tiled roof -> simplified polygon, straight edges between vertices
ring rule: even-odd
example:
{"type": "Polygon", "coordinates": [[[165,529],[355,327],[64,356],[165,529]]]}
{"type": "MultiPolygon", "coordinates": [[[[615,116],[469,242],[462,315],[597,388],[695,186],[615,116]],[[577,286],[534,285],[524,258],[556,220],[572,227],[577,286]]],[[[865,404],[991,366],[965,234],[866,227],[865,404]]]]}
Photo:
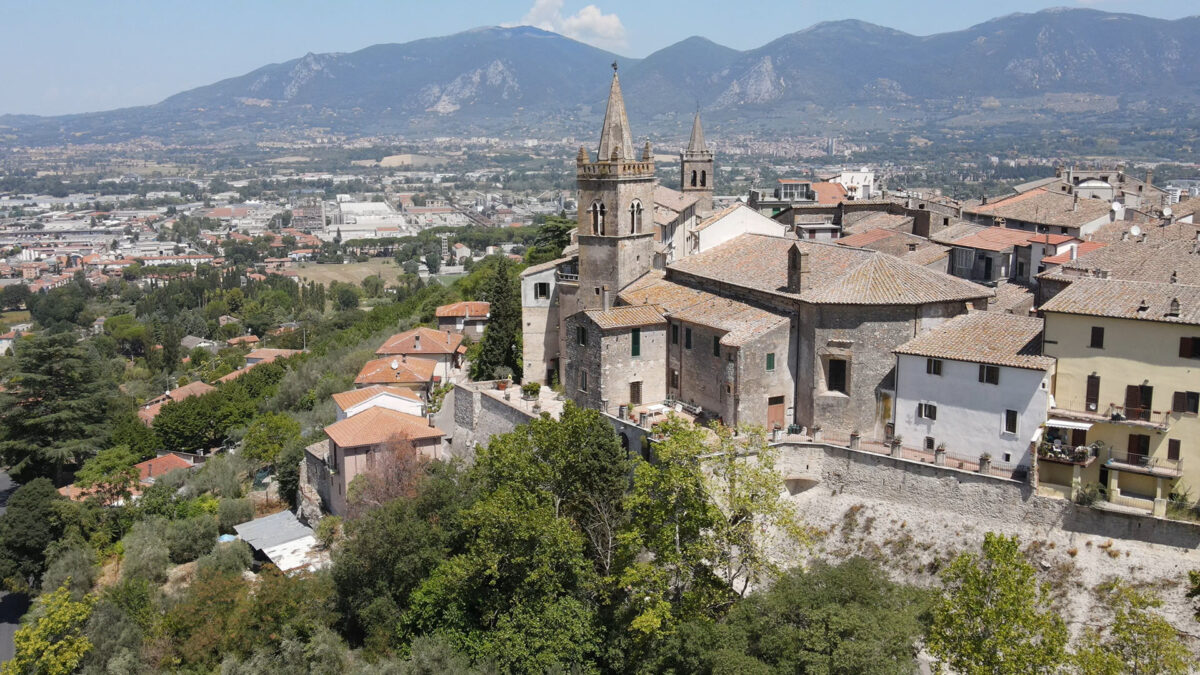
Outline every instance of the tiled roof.
{"type": "Polygon", "coordinates": [[[989,251],[1003,251],[1027,244],[1034,236],[1040,236],[1033,232],[999,227],[990,227],[957,239],[952,242],[954,246],[989,251]]]}
{"type": "Polygon", "coordinates": [[[232,346],[236,345],[251,344],[259,342],[259,338],[254,335],[244,335],[228,339],[226,343],[232,346]]]}
{"type": "Polygon", "coordinates": [[[140,482],[146,483],[173,470],[191,468],[193,464],[173,454],[168,454],[136,464],[134,468],[138,469],[140,482]]]}
{"type": "Polygon", "coordinates": [[[522,277],[542,272],[553,269],[564,263],[568,262],[577,258],[576,254],[568,256],[525,268],[521,273],[522,277]]]}
{"type": "MultiPolygon", "coordinates": [[[[1069,262],[1071,259],[1071,251],[1068,250],[1054,256],[1043,257],[1040,262],[1045,265],[1057,265],[1069,262]]],[[[1087,242],[1082,242],[1076,246],[1076,256],[1081,256],[1098,249],[1103,248],[1106,244],[1099,242],[1089,241],[1087,242]]]]}
{"type": "Polygon", "coordinates": [[[416,401],[422,401],[421,397],[408,388],[396,386],[373,385],[368,387],[333,394],[332,398],[338,408],[344,411],[370,399],[385,394],[416,401]]]}
{"type": "Polygon", "coordinates": [[[934,243],[931,244],[900,256],[903,261],[922,266],[927,266],[939,260],[943,260],[949,255],[950,247],[934,243]]]}
{"type": "Polygon", "coordinates": [[[1086,198],[1076,200],[1073,194],[1053,191],[1042,188],[1036,188],[1023,193],[965,209],[969,213],[1056,226],[1071,226],[1078,227],[1109,215],[1111,204],[1104,200],[1086,198]]]}
{"type": "Polygon", "coordinates": [[[608,310],[586,310],[586,314],[595,324],[603,330],[620,329],[660,325],[665,323],[665,319],[659,309],[653,305],[615,306],[608,310]]]}
{"type": "Polygon", "coordinates": [[[735,203],[709,216],[701,221],[695,226],[694,231],[701,231],[723,219],[740,208],[751,208],[740,202],[735,203]]]}
{"type": "Polygon", "coordinates": [[[1041,318],[1020,316],[999,312],[971,312],[954,318],[898,347],[895,353],[1030,369],[1045,370],[1053,366],[1055,362],[1053,358],[1041,355],[1040,335],[1043,329],[1043,322],[1041,318]]]}
{"type": "Polygon", "coordinates": [[[246,360],[257,360],[268,363],[280,358],[287,358],[302,353],[302,350],[269,348],[261,348],[250,351],[246,356],[246,360]]]}
{"type": "Polygon", "coordinates": [[[885,254],[828,243],[752,234],[744,234],[730,241],[670,265],[669,269],[734,285],[795,297],[786,291],[788,252],[794,244],[809,254],[810,271],[806,276],[806,288],[799,295],[800,300],[820,304],[913,305],[990,297],[992,293],[989,289],[946,274],[926,269],[885,254]]]}
{"type": "Polygon", "coordinates": [[[355,384],[424,384],[432,381],[437,362],[433,360],[413,357],[405,358],[401,356],[391,356],[369,361],[363,366],[355,380],[355,384]],[[393,362],[396,367],[392,367],[393,362]]]}
{"type": "Polygon", "coordinates": [[[844,214],[842,221],[842,230],[844,235],[852,235],[877,230],[905,231],[910,229],[914,218],[901,214],[892,214],[880,211],[863,211],[844,214]]]}
{"type": "Polygon", "coordinates": [[[426,419],[381,407],[374,407],[356,415],[327,426],[324,430],[331,440],[340,448],[379,445],[395,437],[417,440],[431,438],[440,438],[446,434],[438,428],[430,425],[426,419]]]}
{"type": "Polygon", "coordinates": [[[437,308],[435,313],[437,317],[468,317],[484,318],[489,314],[490,308],[490,303],[481,301],[462,301],[456,303],[440,306],[437,308]]]}
{"type": "Polygon", "coordinates": [[[827,182],[813,182],[811,187],[815,193],[817,203],[823,205],[834,205],[846,200],[848,193],[845,187],[839,183],[827,182]]]}
{"type": "Polygon", "coordinates": [[[620,291],[618,298],[621,302],[631,305],[655,305],[664,313],[670,313],[682,309],[700,301],[704,295],[702,291],[665,280],[663,272],[651,271],[620,291]]]}
{"type": "Polygon", "coordinates": [[[167,394],[172,401],[180,401],[193,396],[197,396],[209,393],[216,390],[212,386],[200,381],[196,381],[182,386],[169,392],[167,394]]]}
{"type": "Polygon", "coordinates": [[[461,335],[424,327],[419,327],[395,335],[390,338],[375,352],[379,355],[446,354],[454,353],[463,340],[461,335]]]}
{"type": "Polygon", "coordinates": [[[1026,316],[1036,303],[1033,287],[1011,280],[1001,280],[995,287],[996,296],[989,302],[988,311],[997,312],[1020,313],[1026,316]]]}
{"type": "Polygon", "coordinates": [[[653,194],[655,205],[667,208],[677,213],[681,212],[698,201],[699,197],[693,193],[687,194],[656,184],[653,194]]]}
{"type": "Polygon", "coordinates": [[[1129,231],[1136,224],[1139,228],[1141,233],[1139,238],[1144,238],[1147,243],[1155,243],[1165,240],[1181,240],[1196,241],[1200,228],[1200,224],[1178,222],[1171,224],[1163,224],[1157,220],[1138,222],[1134,222],[1122,220],[1104,224],[1088,237],[1093,241],[1111,243],[1116,243],[1136,239],[1129,231]]]}
{"type": "Polygon", "coordinates": [[[896,234],[895,231],[882,228],[864,231],[837,239],[836,243],[846,246],[859,247],[865,247],[869,244],[885,239],[889,238],[896,234]]]}
{"type": "Polygon", "coordinates": [[[963,221],[955,221],[940,231],[934,232],[930,235],[930,239],[935,242],[945,244],[951,244],[956,240],[981,231],[988,228],[985,226],[963,221]]]}
{"type": "Polygon", "coordinates": [[[1040,307],[1042,311],[1194,325],[1200,325],[1200,286],[1194,285],[1144,282],[1110,279],[1078,278],[1040,307]],[[1172,315],[1172,308],[1177,308],[1177,315],[1172,315]]]}
{"type": "Polygon", "coordinates": [[[1200,285],[1200,243],[1193,240],[1161,240],[1144,242],[1132,241],[1113,243],[1077,256],[1076,260],[1065,260],[1060,267],[1042,274],[1058,279],[1070,281],[1081,276],[1093,276],[1097,270],[1107,274],[1108,278],[1163,283],[1170,282],[1173,274],[1177,283],[1200,285]]]}
{"type": "Polygon", "coordinates": [[[784,314],[763,309],[742,302],[711,294],[702,292],[699,302],[671,314],[671,318],[698,325],[714,328],[725,333],[720,340],[721,344],[729,346],[741,346],[777,326],[788,323],[789,317],[784,314]]]}

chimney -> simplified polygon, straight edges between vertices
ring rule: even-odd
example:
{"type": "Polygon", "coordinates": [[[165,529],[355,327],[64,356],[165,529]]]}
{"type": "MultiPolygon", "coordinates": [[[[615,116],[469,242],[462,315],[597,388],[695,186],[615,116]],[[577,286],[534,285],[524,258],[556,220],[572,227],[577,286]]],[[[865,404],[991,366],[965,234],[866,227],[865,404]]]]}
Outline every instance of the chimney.
{"type": "Polygon", "coordinates": [[[420,334],[418,333],[414,335],[414,350],[421,350],[420,341],[420,334]]]}
{"type": "Polygon", "coordinates": [[[605,285],[602,289],[602,307],[603,311],[608,311],[611,307],[611,296],[609,288],[605,285]]]}
{"type": "Polygon", "coordinates": [[[1070,260],[1075,261],[1077,258],[1078,247],[1076,246],[1070,246],[1070,260]]]}
{"type": "Polygon", "coordinates": [[[1072,211],[1077,211],[1079,200],[1078,194],[1076,193],[1075,192],[1073,202],[1072,211]]]}
{"type": "Polygon", "coordinates": [[[436,426],[434,424],[434,417],[433,413],[429,413],[428,412],[427,417],[428,426],[432,427],[436,426]]]}
{"type": "Polygon", "coordinates": [[[1154,172],[1153,168],[1147,168],[1145,182],[1149,187],[1153,185],[1154,172]]]}
{"type": "Polygon", "coordinates": [[[788,275],[787,290],[791,293],[801,293],[807,286],[805,278],[810,272],[809,254],[798,246],[798,244],[794,244],[789,252],[788,265],[788,275]]]}

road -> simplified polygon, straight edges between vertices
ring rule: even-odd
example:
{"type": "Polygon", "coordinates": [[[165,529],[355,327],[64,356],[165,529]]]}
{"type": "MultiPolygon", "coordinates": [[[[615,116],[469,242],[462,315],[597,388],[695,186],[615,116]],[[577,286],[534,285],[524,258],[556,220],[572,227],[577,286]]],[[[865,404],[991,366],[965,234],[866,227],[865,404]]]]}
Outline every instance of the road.
{"type": "MultiPolygon", "coordinates": [[[[13,639],[15,631],[19,625],[20,617],[28,610],[29,600],[25,595],[0,593],[0,661],[7,661],[12,658],[14,650],[13,639]]],[[[0,471],[0,515],[5,511],[8,498],[17,486],[5,472],[0,471]]]]}

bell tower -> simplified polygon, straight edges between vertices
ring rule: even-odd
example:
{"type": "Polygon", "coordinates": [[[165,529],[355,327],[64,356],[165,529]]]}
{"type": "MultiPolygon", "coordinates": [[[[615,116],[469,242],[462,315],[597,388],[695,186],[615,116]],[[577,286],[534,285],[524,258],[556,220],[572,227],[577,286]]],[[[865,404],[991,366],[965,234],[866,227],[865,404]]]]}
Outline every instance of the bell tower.
{"type": "Polygon", "coordinates": [[[612,79],[597,156],[593,162],[585,147],[581,147],[577,157],[579,268],[580,302],[589,309],[604,303],[605,291],[614,294],[650,270],[653,259],[655,165],[649,142],[641,148],[640,157],[636,152],[617,73],[617,65],[614,61],[612,79]]]}
{"type": "Polygon", "coordinates": [[[690,139],[687,149],[680,153],[681,177],[681,191],[686,194],[698,196],[696,211],[701,214],[710,213],[713,208],[714,156],[706,145],[698,109],[695,114],[690,139]]]}

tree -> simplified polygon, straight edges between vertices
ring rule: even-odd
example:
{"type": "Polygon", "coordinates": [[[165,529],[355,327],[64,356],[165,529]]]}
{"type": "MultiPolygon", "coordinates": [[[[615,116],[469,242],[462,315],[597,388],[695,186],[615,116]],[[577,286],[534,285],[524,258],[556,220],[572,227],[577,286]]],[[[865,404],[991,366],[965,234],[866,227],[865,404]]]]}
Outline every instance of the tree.
{"type": "Polygon", "coordinates": [[[23,284],[11,284],[0,289],[0,307],[6,310],[16,310],[24,306],[31,294],[29,287],[23,284]]]}
{"type": "Polygon", "coordinates": [[[0,671],[4,675],[68,675],[74,671],[92,647],[91,642],[83,633],[95,601],[94,596],[87,596],[81,601],[73,601],[68,586],[65,582],[60,588],[38,599],[31,613],[33,619],[18,629],[14,636],[15,653],[13,659],[5,663],[0,671]]]}
{"type": "Polygon", "coordinates": [[[969,552],[961,553],[943,573],[944,589],[942,598],[932,611],[932,623],[927,642],[929,651],[958,672],[967,673],[1025,672],[1047,672],[1060,667],[1066,660],[1067,629],[1062,619],[1050,608],[1049,585],[1037,582],[1034,569],[1020,552],[1017,538],[989,532],[984,537],[982,555],[969,552]]]}
{"type": "Polygon", "coordinates": [[[384,286],[384,282],[381,276],[377,275],[371,275],[363,279],[361,283],[364,292],[368,297],[375,298],[382,296],[384,286]]]}
{"type": "Polygon", "coordinates": [[[258,416],[248,429],[242,445],[242,453],[245,457],[263,464],[273,464],[283,450],[290,444],[294,444],[300,437],[300,425],[288,415],[281,413],[270,413],[258,416]]]}
{"type": "Polygon", "coordinates": [[[476,380],[492,378],[496,368],[507,367],[520,378],[521,370],[521,311],[519,293],[519,281],[515,264],[505,257],[501,257],[491,272],[491,277],[485,286],[483,299],[490,303],[490,317],[480,344],[478,359],[471,364],[471,377],[476,380]]]}
{"type": "Polygon", "coordinates": [[[439,255],[435,253],[430,253],[425,256],[424,261],[428,270],[430,275],[435,275],[440,271],[441,260],[439,255]]]}
{"type": "Polygon", "coordinates": [[[340,282],[334,282],[331,286],[330,290],[333,300],[335,308],[341,311],[356,309],[359,305],[360,296],[359,289],[351,284],[340,282]]]}
{"type": "Polygon", "coordinates": [[[75,476],[75,485],[98,498],[105,505],[127,500],[139,483],[140,477],[138,470],[134,466],[140,460],[125,446],[117,446],[101,451],[95,456],[85,461],[75,476]]]}
{"type": "Polygon", "coordinates": [[[1193,663],[1192,654],[1180,639],[1179,634],[1166,619],[1152,610],[1162,606],[1162,600],[1152,592],[1139,590],[1119,580],[1115,580],[1101,585],[1095,590],[1106,606],[1113,614],[1113,619],[1107,630],[1095,629],[1088,632],[1084,639],[1084,643],[1075,656],[1075,664],[1080,674],[1095,675],[1149,675],[1153,674],[1180,675],[1190,672],[1193,663]]]}
{"type": "Polygon", "coordinates": [[[61,536],[62,528],[55,510],[55,503],[63,499],[47,478],[37,478],[18,488],[9,498],[6,511],[0,518],[0,578],[7,588],[18,590],[36,586],[45,568],[46,553],[49,546],[61,536]]]}
{"type": "Polygon", "coordinates": [[[16,478],[22,480],[35,476],[60,476],[64,467],[95,453],[101,440],[107,435],[107,418],[113,387],[100,368],[99,359],[72,335],[64,334],[32,336],[18,342],[14,371],[0,400],[0,452],[16,478]]]}

